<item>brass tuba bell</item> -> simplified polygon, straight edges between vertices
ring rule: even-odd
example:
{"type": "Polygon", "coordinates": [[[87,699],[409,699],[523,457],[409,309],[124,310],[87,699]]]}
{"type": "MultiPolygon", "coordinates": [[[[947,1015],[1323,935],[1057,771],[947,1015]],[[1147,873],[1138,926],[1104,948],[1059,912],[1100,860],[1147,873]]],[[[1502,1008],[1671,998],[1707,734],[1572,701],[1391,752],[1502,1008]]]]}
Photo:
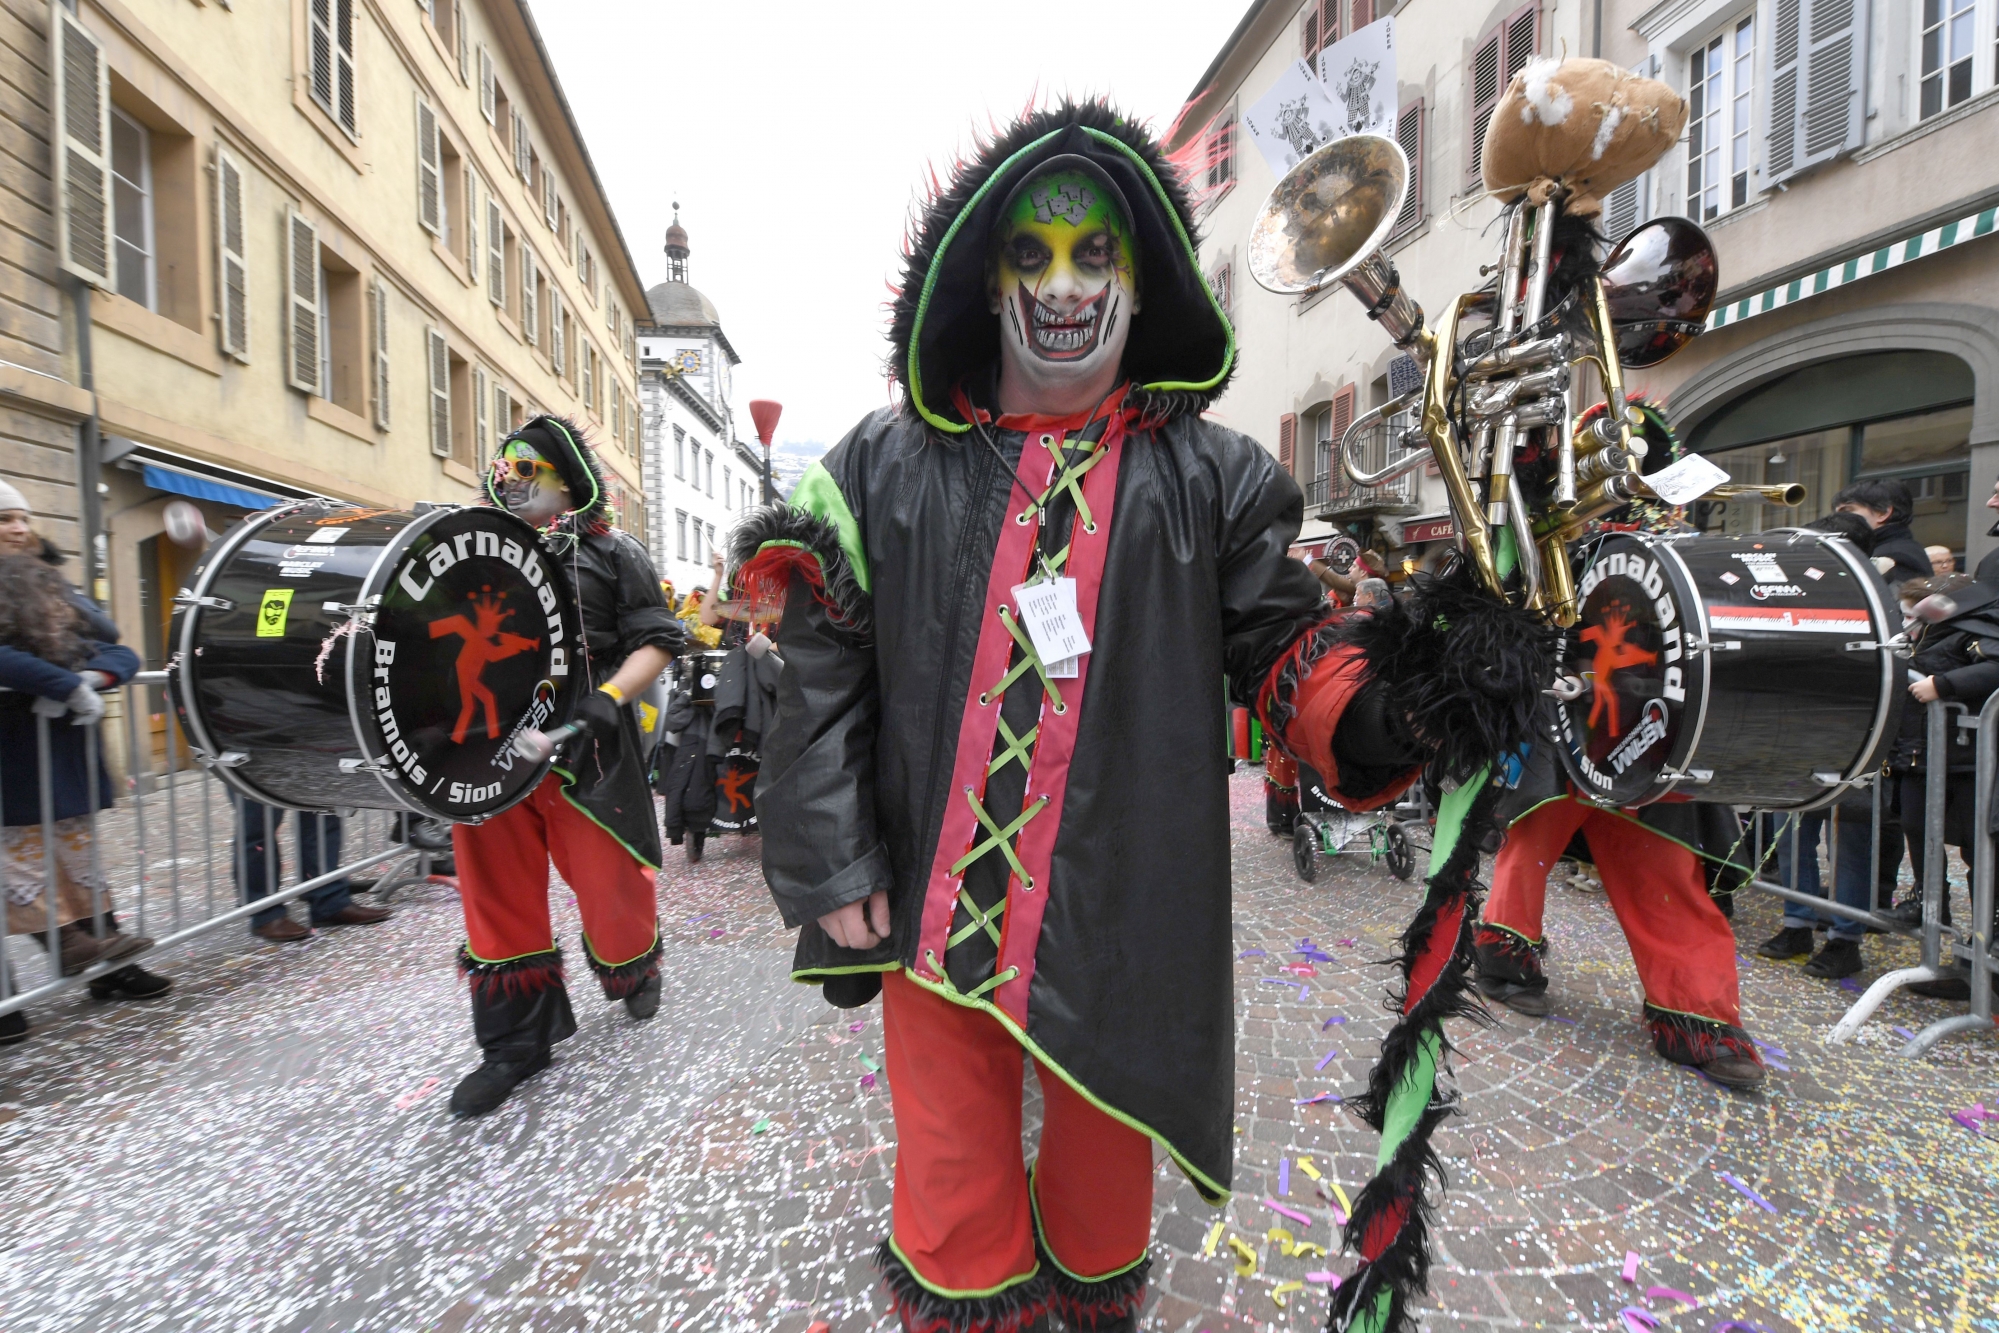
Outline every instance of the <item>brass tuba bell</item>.
{"type": "Polygon", "coordinates": [[[1286,173],[1269,195],[1251,228],[1247,264],[1256,283],[1279,295],[1307,295],[1338,281],[1363,303],[1399,346],[1407,346],[1422,328],[1422,310],[1402,292],[1394,267],[1377,254],[1402,210],[1409,179],[1408,161],[1397,143],[1381,135],[1357,134],[1323,145],[1286,173]]]}

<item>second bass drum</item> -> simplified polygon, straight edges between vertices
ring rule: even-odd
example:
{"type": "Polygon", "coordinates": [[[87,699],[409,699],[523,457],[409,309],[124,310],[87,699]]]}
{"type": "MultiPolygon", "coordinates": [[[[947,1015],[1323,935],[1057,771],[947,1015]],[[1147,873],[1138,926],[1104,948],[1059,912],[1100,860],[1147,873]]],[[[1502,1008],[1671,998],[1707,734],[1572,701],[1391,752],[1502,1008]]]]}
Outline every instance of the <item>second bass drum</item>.
{"type": "Polygon", "coordinates": [[[1611,534],[1586,550],[1578,577],[1580,656],[1570,666],[1585,688],[1556,711],[1565,767],[1579,790],[1608,805],[1640,806],[1668,797],[1797,811],[1825,804],[1876,769],[1896,733],[1903,696],[1898,607],[1877,570],[1846,541],[1814,530],[1780,529],[1742,536],[1611,534]]]}

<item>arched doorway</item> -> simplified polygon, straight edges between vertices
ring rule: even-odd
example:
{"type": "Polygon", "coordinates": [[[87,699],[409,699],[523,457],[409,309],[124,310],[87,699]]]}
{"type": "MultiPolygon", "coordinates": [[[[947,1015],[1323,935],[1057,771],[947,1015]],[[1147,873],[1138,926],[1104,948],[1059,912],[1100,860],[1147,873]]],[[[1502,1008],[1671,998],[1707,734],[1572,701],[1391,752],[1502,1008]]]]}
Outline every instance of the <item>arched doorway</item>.
{"type": "Polygon", "coordinates": [[[1737,481],[1750,484],[1803,483],[1808,498],[1798,510],[1768,505],[1753,499],[1698,505],[1694,519],[1704,531],[1738,533],[1808,521],[1830,511],[1834,494],[1854,480],[1891,477],[1907,483],[1916,502],[1911,527],[1919,543],[1949,547],[1962,561],[1966,541],[1975,379],[1972,367],[1955,355],[1940,351],[1892,350],[1844,356],[1809,364],[1768,380],[1704,414],[1686,433],[1687,448],[1709,456],[1737,481]]]}

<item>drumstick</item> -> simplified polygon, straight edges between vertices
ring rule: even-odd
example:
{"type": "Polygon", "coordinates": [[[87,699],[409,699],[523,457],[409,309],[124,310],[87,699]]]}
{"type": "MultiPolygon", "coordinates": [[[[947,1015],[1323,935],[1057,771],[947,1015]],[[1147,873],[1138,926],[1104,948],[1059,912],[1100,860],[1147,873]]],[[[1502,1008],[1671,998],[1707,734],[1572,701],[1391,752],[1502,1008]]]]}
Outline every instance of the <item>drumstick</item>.
{"type": "Polygon", "coordinates": [[[550,759],[562,745],[584,729],[579,724],[569,723],[546,733],[530,728],[520,733],[513,742],[513,750],[520,757],[534,763],[540,763],[550,759]]]}

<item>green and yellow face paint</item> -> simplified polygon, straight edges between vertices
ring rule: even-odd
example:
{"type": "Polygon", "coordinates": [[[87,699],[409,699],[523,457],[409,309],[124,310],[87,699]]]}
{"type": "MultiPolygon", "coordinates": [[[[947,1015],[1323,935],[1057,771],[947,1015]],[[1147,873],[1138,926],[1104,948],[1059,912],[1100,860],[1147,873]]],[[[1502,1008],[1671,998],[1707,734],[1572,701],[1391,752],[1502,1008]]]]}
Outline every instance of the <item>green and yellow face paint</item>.
{"type": "Polygon", "coordinates": [[[1137,303],[1137,263],[1131,230],[1115,199],[1099,183],[1081,172],[1061,171],[1031,180],[1016,196],[995,230],[995,250],[989,269],[989,305],[1000,318],[1003,354],[1031,378],[1043,382],[1087,379],[1121,358],[1137,303]]]}

